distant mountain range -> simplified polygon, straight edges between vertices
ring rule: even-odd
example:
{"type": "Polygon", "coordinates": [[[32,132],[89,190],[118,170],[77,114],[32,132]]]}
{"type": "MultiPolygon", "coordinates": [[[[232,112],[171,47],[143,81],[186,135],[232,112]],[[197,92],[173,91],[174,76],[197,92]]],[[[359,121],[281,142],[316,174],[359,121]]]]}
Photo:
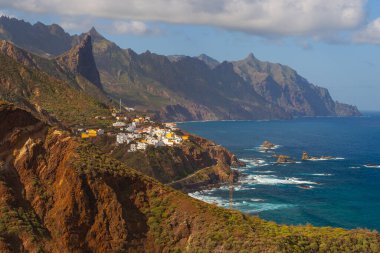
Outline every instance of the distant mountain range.
{"type": "Polygon", "coordinates": [[[91,98],[110,97],[122,100],[125,104],[154,115],[164,121],[212,120],[229,119],[287,119],[297,116],[356,116],[361,114],[356,107],[333,101],[327,89],[313,85],[291,68],[283,65],[260,61],[251,54],[243,60],[234,62],[219,62],[204,54],[197,57],[179,56],[164,56],[146,52],[139,55],[130,49],[123,49],[102,36],[93,28],[86,34],[71,36],[57,25],[31,24],[14,18],[0,17],[0,39],[12,42],[19,47],[43,57],[53,59],[60,68],[61,74],[51,68],[41,70],[62,79],[62,72],[72,74],[77,83],[79,79],[79,89],[87,90],[91,98]],[[86,46],[92,38],[92,49],[86,46]],[[82,49],[80,54],[72,52],[78,51],[78,47],[82,49]],[[92,95],[94,89],[98,93],[92,95]]]}

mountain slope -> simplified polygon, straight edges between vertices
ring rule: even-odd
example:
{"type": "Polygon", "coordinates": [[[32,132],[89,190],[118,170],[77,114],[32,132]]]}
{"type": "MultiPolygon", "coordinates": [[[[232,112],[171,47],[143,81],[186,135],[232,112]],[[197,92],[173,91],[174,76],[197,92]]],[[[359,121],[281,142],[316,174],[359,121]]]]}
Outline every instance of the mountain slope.
{"type": "Polygon", "coordinates": [[[55,24],[47,26],[39,22],[33,25],[22,20],[1,16],[0,19],[0,39],[11,41],[20,47],[32,52],[47,56],[56,56],[70,49],[73,45],[77,43],[77,36],[71,36],[67,33],[59,26],[55,24]]]}
{"type": "Polygon", "coordinates": [[[327,252],[331,251],[360,252],[378,252],[380,248],[380,237],[378,233],[365,230],[348,230],[307,226],[284,226],[245,215],[236,211],[223,209],[191,198],[135,171],[128,168],[121,163],[99,152],[94,146],[80,142],[63,131],[45,124],[31,114],[12,105],[0,102],[0,192],[0,252],[197,252],[327,252]]]}
{"type": "Polygon", "coordinates": [[[235,72],[239,74],[244,80],[248,81],[257,92],[267,100],[279,106],[295,116],[340,116],[361,115],[356,107],[334,102],[327,89],[316,86],[310,83],[304,78],[297,74],[297,72],[287,66],[266,62],[262,62],[255,58],[251,53],[246,59],[239,61],[233,62],[235,72]]]}
{"type": "Polygon", "coordinates": [[[244,80],[234,73],[232,65],[226,62],[211,69],[200,59],[188,57],[180,57],[176,60],[170,61],[167,57],[153,54],[148,51],[139,55],[129,49],[123,50],[113,43],[100,36],[93,29],[90,33],[94,39],[94,54],[105,89],[108,93],[116,97],[120,97],[134,106],[149,110],[155,110],[161,119],[168,120],[240,119],[279,118],[287,118],[291,117],[278,107],[268,102],[256,93],[244,80]]]}
{"type": "MultiPolygon", "coordinates": [[[[201,55],[197,57],[177,56],[163,56],[146,52],[140,55],[129,49],[122,49],[112,42],[106,39],[93,28],[89,32],[93,41],[93,50],[95,63],[80,69],[70,66],[84,56],[91,62],[90,50],[86,46],[79,52],[84,54],[66,53],[58,58],[60,63],[64,63],[64,68],[81,75],[73,76],[80,87],[88,92],[92,92],[91,86],[86,82],[87,78],[99,89],[103,88],[110,95],[115,98],[121,98],[125,104],[154,115],[164,121],[212,120],[229,119],[274,119],[283,118],[288,119],[294,116],[355,116],[361,114],[356,107],[337,102],[332,99],[327,89],[313,85],[290,68],[282,65],[259,61],[252,55],[241,61],[220,63],[206,55],[201,55]],[[100,73],[100,81],[96,73],[95,64],[100,73]]],[[[28,23],[14,19],[2,18],[0,24],[0,36],[17,44],[21,44],[17,38],[24,34],[24,45],[30,39],[30,50],[40,54],[46,53],[60,55],[72,45],[78,45],[85,40],[86,34],[79,36],[69,36],[56,26],[45,26],[39,23],[33,26],[28,23]],[[54,50],[49,49],[44,43],[37,43],[42,39],[61,46],[54,50]],[[24,33],[18,33],[15,27],[23,27],[24,33]],[[61,42],[56,42],[57,38],[62,38],[61,42]],[[36,33],[35,26],[40,28],[36,33]]]]}
{"type": "MultiPolygon", "coordinates": [[[[46,110],[65,124],[70,125],[83,123],[88,124],[94,121],[94,117],[98,115],[107,115],[109,112],[107,105],[100,100],[92,97],[92,93],[88,93],[81,89],[78,83],[70,75],[70,73],[64,72],[58,63],[54,60],[50,60],[39,57],[26,52],[5,41],[0,41],[0,72],[0,98],[7,100],[37,111],[46,110]]],[[[105,101],[107,98],[99,92],[95,92],[105,101]]],[[[97,87],[91,84],[93,90],[97,87]]]]}

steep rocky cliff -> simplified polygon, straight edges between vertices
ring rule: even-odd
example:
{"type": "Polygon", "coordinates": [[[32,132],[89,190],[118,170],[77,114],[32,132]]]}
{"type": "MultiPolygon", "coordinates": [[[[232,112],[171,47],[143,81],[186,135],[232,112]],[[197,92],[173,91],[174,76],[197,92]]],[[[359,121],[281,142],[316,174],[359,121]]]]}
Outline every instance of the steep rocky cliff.
{"type": "Polygon", "coordinates": [[[380,237],[378,233],[364,230],[355,230],[349,231],[341,229],[288,226],[281,226],[233,211],[220,208],[193,199],[135,171],[108,156],[101,153],[93,145],[82,143],[61,130],[50,127],[31,114],[12,105],[0,102],[0,252],[200,252],[293,252],[299,250],[307,252],[321,251],[326,252],[333,248],[350,252],[378,252],[380,248],[380,237]]]}
{"type": "MultiPolygon", "coordinates": [[[[86,79],[91,83],[95,85],[98,89],[103,90],[98,71],[94,58],[92,51],[93,49],[91,36],[87,33],[81,40],[79,44],[61,56],[58,57],[57,60],[61,65],[67,68],[70,72],[75,74],[81,76],[86,79]]],[[[86,91],[87,90],[85,87],[81,87],[86,91]]],[[[87,88],[91,90],[91,87],[87,88]]]]}
{"type": "Polygon", "coordinates": [[[240,61],[233,62],[235,72],[239,74],[243,79],[250,83],[257,93],[264,97],[268,101],[279,106],[289,113],[295,116],[357,116],[361,114],[356,107],[336,102],[332,99],[327,89],[316,86],[310,83],[304,78],[299,75],[296,71],[287,66],[261,61],[255,58],[253,54],[249,54],[248,57],[240,61]]]}
{"type": "MultiPolygon", "coordinates": [[[[142,151],[128,154],[126,145],[121,145],[116,147],[111,154],[117,159],[123,162],[128,166],[156,179],[161,182],[167,184],[184,191],[195,191],[205,187],[209,187],[237,181],[238,177],[238,172],[232,168],[246,165],[240,161],[230,152],[223,147],[203,138],[197,136],[191,135],[189,140],[178,146],[172,147],[161,147],[157,148],[149,147],[146,151],[142,151]],[[191,182],[186,178],[191,177],[191,182]]],[[[99,143],[101,147],[107,147],[103,143],[99,143]]]]}

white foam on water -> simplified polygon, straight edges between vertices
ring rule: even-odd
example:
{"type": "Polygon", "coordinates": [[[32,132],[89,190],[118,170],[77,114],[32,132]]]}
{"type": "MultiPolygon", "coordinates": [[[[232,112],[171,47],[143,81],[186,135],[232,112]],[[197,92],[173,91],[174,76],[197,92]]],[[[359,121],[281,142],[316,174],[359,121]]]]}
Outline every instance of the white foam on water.
{"type": "MultiPolygon", "coordinates": [[[[288,204],[266,203],[264,199],[254,198],[250,199],[246,199],[242,200],[234,199],[233,207],[244,212],[253,213],[257,213],[265,211],[281,209],[289,208],[295,205],[288,204]]],[[[224,199],[220,197],[203,195],[204,192],[196,192],[192,193],[187,194],[194,198],[210,204],[215,204],[218,206],[228,208],[230,204],[228,199],[224,199]]]]}
{"type": "Polygon", "coordinates": [[[256,203],[250,203],[244,206],[241,206],[241,210],[246,212],[253,213],[259,213],[265,211],[275,210],[280,209],[284,209],[294,207],[294,205],[288,204],[267,203],[260,203],[254,202],[256,203]]]}
{"type": "Polygon", "coordinates": [[[240,181],[243,183],[251,184],[268,185],[282,185],[280,184],[287,185],[310,184],[318,184],[318,183],[310,181],[308,181],[293,177],[285,178],[280,178],[274,175],[249,175],[247,176],[240,181]]]}
{"type": "Polygon", "coordinates": [[[267,170],[265,171],[255,170],[254,173],[259,174],[265,174],[274,173],[274,171],[267,170]]]}
{"type": "Polygon", "coordinates": [[[223,207],[228,205],[229,204],[228,200],[221,198],[222,197],[204,195],[203,192],[200,191],[198,192],[189,193],[188,195],[193,198],[197,199],[210,204],[215,204],[223,207]]]}
{"type": "Polygon", "coordinates": [[[354,169],[358,169],[362,167],[356,166],[352,166],[348,168],[354,169]]]}
{"type": "Polygon", "coordinates": [[[264,199],[256,198],[251,198],[250,200],[254,202],[260,202],[264,201],[264,199]]]}
{"type": "Polygon", "coordinates": [[[341,157],[336,157],[334,158],[315,158],[307,160],[309,161],[322,161],[337,160],[345,160],[345,158],[341,157]]]}
{"type": "Polygon", "coordinates": [[[369,168],[380,168],[380,165],[363,165],[364,167],[369,168]]]}
{"type": "Polygon", "coordinates": [[[251,159],[245,158],[247,159],[239,159],[242,161],[246,163],[248,168],[260,167],[269,165],[264,159],[260,158],[255,159],[251,159]]]}
{"type": "Polygon", "coordinates": [[[316,176],[331,176],[334,174],[326,173],[313,173],[315,174],[311,174],[309,175],[316,176]]]}

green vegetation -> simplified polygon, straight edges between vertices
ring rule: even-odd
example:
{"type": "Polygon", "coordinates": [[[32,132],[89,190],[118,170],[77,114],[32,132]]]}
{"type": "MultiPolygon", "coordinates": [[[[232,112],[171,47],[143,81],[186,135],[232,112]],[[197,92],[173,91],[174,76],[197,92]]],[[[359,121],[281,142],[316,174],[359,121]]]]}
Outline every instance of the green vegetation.
{"type": "Polygon", "coordinates": [[[134,184],[149,186],[143,191],[139,191],[134,198],[140,202],[144,203],[140,210],[146,216],[149,229],[147,233],[149,238],[153,238],[154,244],[164,251],[173,252],[179,251],[184,252],[267,252],[368,252],[380,252],[380,235],[376,232],[362,229],[352,230],[347,230],[339,228],[324,227],[279,225],[273,222],[265,221],[257,217],[246,215],[237,211],[224,209],[196,200],[162,185],[128,168],[123,164],[99,152],[95,146],[90,144],[83,144],[78,147],[77,151],[80,156],[76,164],[80,173],[96,173],[98,178],[104,175],[110,175],[121,177],[133,178],[138,181],[134,184]]]}
{"type": "Polygon", "coordinates": [[[38,106],[46,110],[60,121],[69,126],[82,124],[87,125],[96,125],[105,126],[111,123],[103,120],[96,120],[94,116],[108,116],[109,110],[106,106],[82,91],[72,88],[69,83],[54,78],[41,71],[34,69],[29,69],[13,60],[7,56],[0,54],[0,64],[2,67],[0,70],[0,79],[5,85],[0,86],[0,98],[17,104],[23,106],[28,106],[29,102],[38,106]]]}

